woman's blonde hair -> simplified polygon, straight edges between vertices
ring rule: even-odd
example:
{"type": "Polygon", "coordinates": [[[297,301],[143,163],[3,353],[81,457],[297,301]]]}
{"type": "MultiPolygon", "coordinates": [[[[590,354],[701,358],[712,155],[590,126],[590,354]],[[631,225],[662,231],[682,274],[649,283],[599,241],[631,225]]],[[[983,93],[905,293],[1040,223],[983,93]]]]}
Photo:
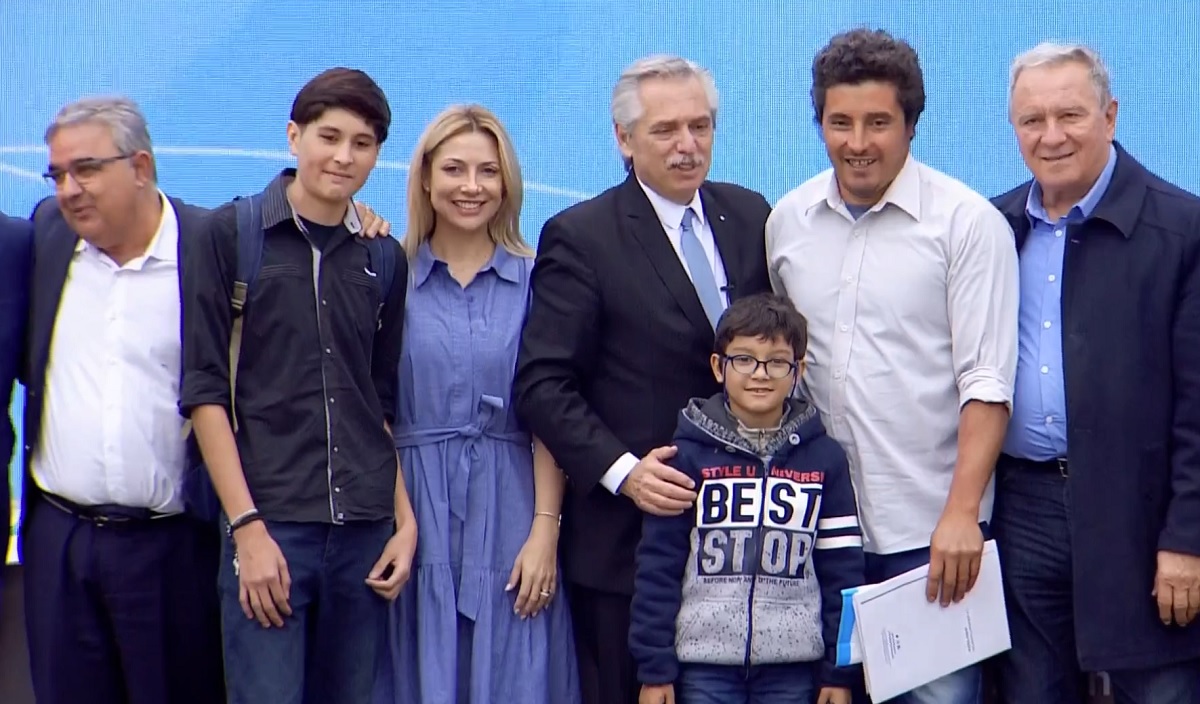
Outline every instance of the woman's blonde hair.
{"type": "Polygon", "coordinates": [[[496,142],[502,181],[502,199],[499,209],[488,226],[488,234],[495,243],[516,255],[531,256],[533,251],[520,235],[519,220],[523,197],[523,186],[519,163],[507,132],[493,113],[484,107],[472,104],[451,106],[438,115],[427,127],[418,142],[411,162],[407,190],[407,225],[403,243],[406,254],[411,259],[415,257],[421,245],[433,234],[436,218],[426,186],[431,176],[431,158],[434,152],[449,139],[464,133],[479,132],[491,136],[496,142]]]}

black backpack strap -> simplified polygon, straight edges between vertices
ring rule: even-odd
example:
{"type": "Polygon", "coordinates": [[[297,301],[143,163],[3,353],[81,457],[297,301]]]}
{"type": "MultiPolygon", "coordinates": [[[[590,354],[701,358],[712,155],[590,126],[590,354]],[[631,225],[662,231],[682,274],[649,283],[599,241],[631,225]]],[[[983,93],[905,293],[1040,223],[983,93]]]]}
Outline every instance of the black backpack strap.
{"type": "Polygon", "coordinates": [[[257,278],[261,265],[264,235],[261,216],[262,193],[247,197],[240,197],[234,200],[237,222],[237,257],[236,276],[231,295],[231,307],[233,311],[233,325],[230,338],[229,356],[230,404],[232,427],[235,435],[239,427],[235,409],[236,399],[236,384],[241,348],[245,306],[251,289],[257,278]]]}
{"type": "Polygon", "coordinates": [[[379,305],[377,309],[377,330],[382,325],[381,315],[383,307],[390,293],[394,279],[395,265],[395,248],[381,236],[365,240],[368,251],[370,267],[376,274],[376,280],[379,287],[379,305]]]}

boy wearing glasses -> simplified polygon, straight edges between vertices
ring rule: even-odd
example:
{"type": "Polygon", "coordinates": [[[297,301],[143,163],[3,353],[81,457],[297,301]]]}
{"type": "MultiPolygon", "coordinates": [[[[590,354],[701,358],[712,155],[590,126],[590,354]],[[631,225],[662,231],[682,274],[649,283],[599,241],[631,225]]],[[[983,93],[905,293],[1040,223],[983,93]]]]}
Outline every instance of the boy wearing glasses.
{"type": "Polygon", "coordinates": [[[642,686],[639,704],[673,704],[678,699],[689,704],[849,704],[851,683],[860,672],[835,666],[836,637],[841,614],[841,589],[864,584],[864,561],[856,506],[845,453],[825,432],[815,408],[791,396],[802,370],[807,341],[806,321],[784,297],[762,294],[737,300],[724,312],[717,326],[711,368],[723,391],[709,399],[693,399],[680,414],[672,465],[695,480],[699,490],[695,510],[673,517],[646,516],[636,559],[635,589],[631,610],[630,644],[642,686]]]}

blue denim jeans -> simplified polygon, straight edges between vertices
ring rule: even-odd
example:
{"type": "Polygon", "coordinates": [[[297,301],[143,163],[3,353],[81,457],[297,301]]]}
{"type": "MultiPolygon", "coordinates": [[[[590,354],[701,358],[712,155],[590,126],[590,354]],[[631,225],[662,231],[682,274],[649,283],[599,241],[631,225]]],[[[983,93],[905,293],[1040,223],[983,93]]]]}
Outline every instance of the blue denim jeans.
{"type": "Polygon", "coordinates": [[[369,704],[379,655],[386,633],[387,602],[363,583],[394,531],[391,521],[347,523],[343,525],[268,522],[267,529],[283,553],[291,577],[290,604],[292,612],[281,627],[265,628],[245,615],[238,600],[239,582],[233,570],[233,543],[225,538],[218,580],[220,595],[228,704],[369,704]]]}
{"type": "Polygon", "coordinates": [[[703,665],[682,664],[676,687],[678,704],[814,704],[818,693],[816,679],[816,663],[789,663],[746,667],[738,666],[703,665]]]}
{"type": "MultiPolygon", "coordinates": [[[[890,700],[888,704],[981,704],[983,688],[983,666],[982,664],[965,668],[890,700]]],[[[866,579],[869,584],[881,582],[928,563],[930,559],[930,552],[927,547],[913,550],[883,555],[866,553],[866,579]]],[[[983,525],[985,540],[989,537],[988,527],[983,525]]]]}
{"type": "MultiPolygon", "coordinates": [[[[1085,704],[1089,690],[1086,674],[1079,668],[1075,638],[1069,506],[1071,498],[1069,480],[1061,475],[1009,462],[1001,465],[997,479],[997,498],[993,524],[1002,561],[1012,648],[998,658],[1001,699],[1005,704],[1085,704]]],[[[1099,679],[1100,695],[1111,696],[1115,704],[1195,704],[1200,701],[1200,662],[1192,661],[1168,667],[1145,670],[1128,670],[1108,672],[1099,679]]]]}

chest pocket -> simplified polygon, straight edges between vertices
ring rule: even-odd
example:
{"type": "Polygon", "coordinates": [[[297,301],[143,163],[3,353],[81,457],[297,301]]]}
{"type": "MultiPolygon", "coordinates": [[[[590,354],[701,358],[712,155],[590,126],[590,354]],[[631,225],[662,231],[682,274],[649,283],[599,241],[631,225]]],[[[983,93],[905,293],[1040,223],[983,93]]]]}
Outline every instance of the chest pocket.
{"type": "Polygon", "coordinates": [[[354,330],[371,338],[379,328],[383,302],[383,293],[377,274],[368,274],[369,268],[346,266],[341,266],[337,271],[340,292],[344,300],[344,312],[353,322],[354,330]]]}

